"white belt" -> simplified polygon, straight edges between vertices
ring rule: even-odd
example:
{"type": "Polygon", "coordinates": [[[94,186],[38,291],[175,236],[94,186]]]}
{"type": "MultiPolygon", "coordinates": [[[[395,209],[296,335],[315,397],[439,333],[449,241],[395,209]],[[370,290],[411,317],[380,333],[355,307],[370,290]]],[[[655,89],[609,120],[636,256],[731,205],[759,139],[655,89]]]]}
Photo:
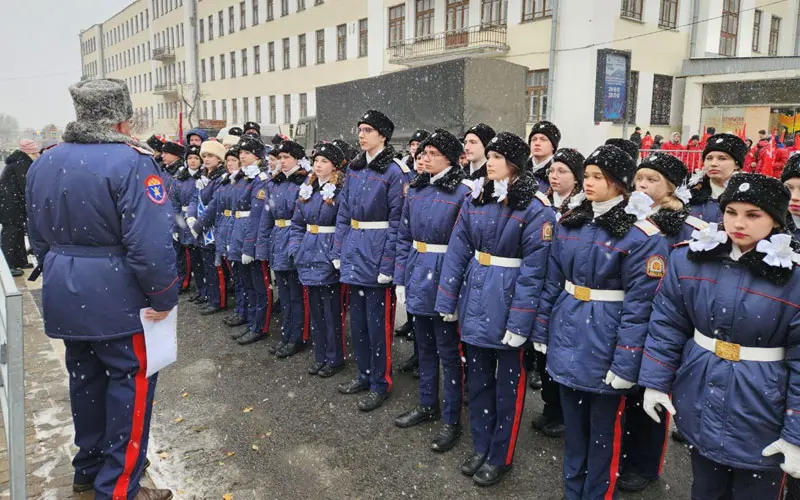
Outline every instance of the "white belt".
{"type": "Polygon", "coordinates": [[[583,301],[620,302],[624,300],[625,296],[625,292],[621,290],[598,290],[576,285],[567,279],[564,285],[564,290],[568,293],[572,295],[577,299],[583,301]]]}
{"type": "Polygon", "coordinates": [[[430,244],[414,240],[412,244],[413,248],[420,253],[446,253],[448,246],[441,244],[430,244]]]}
{"type": "Polygon", "coordinates": [[[307,232],[314,234],[333,234],[336,230],[336,226],[328,226],[310,225],[306,225],[307,232]]]}
{"type": "Polygon", "coordinates": [[[182,206],[181,208],[182,212],[188,212],[189,207],[187,206],[182,206]]]}
{"type": "Polygon", "coordinates": [[[762,348],[756,347],[743,347],[738,344],[726,342],[719,339],[710,338],[695,329],[693,339],[697,345],[713,353],[720,358],[732,361],[749,361],[770,362],[781,361],[785,359],[785,349],[782,347],[762,348]]]}
{"type": "Polygon", "coordinates": [[[387,229],[390,227],[388,221],[360,221],[351,219],[351,227],[354,229],[363,229],[367,230],[382,229],[387,229]]]}
{"type": "Polygon", "coordinates": [[[237,211],[235,212],[235,216],[238,220],[238,218],[246,218],[250,216],[250,211],[237,211]]]}
{"type": "Polygon", "coordinates": [[[289,219],[276,219],[274,222],[275,226],[281,228],[286,228],[290,226],[291,224],[291,220],[289,219]]]}
{"type": "Polygon", "coordinates": [[[476,260],[482,265],[487,266],[493,266],[511,268],[517,268],[521,267],[521,259],[494,256],[483,252],[475,251],[474,255],[476,260]]]}

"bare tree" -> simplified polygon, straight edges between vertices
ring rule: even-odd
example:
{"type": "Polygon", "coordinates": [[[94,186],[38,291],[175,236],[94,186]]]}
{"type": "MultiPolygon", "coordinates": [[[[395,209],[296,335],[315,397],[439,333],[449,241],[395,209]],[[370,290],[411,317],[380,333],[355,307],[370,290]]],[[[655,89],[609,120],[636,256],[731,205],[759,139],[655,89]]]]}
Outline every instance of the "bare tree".
{"type": "Polygon", "coordinates": [[[149,125],[147,111],[142,109],[135,111],[133,116],[130,121],[131,123],[132,132],[139,133],[147,131],[149,125]]]}
{"type": "Polygon", "coordinates": [[[17,119],[9,115],[0,112],[0,145],[13,145],[18,137],[19,129],[19,125],[17,119]]]}

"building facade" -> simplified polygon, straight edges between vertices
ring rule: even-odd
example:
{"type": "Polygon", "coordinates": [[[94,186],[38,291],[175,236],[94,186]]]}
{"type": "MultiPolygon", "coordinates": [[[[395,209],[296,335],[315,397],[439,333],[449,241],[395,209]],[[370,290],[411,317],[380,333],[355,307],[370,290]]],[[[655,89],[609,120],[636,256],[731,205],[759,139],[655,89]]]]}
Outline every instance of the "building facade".
{"type": "MultiPolygon", "coordinates": [[[[548,117],[562,128],[563,144],[586,150],[609,138],[627,134],[634,124],[666,137],[672,132],[701,133],[704,126],[733,130],[733,124],[746,121],[749,131],[789,122],[799,110],[796,88],[800,42],[797,0],[442,0],[136,0],[115,16],[80,33],[83,78],[113,77],[127,80],[132,91],[136,134],[162,133],[175,136],[182,113],[184,130],[204,119],[223,121],[230,127],[252,119],[291,135],[298,119],[316,114],[315,89],[319,86],[353,80],[460,57],[486,57],[502,59],[527,68],[526,94],[519,97],[528,114],[527,125],[548,117]],[[630,58],[630,79],[625,98],[628,120],[596,120],[598,55],[610,49],[630,58]],[[737,102],[725,101],[732,86],[739,86],[737,102]],[[773,88],[760,98],[752,97],[763,84],[773,88]]],[[[492,75],[486,75],[486,85],[491,85],[492,75]]]]}

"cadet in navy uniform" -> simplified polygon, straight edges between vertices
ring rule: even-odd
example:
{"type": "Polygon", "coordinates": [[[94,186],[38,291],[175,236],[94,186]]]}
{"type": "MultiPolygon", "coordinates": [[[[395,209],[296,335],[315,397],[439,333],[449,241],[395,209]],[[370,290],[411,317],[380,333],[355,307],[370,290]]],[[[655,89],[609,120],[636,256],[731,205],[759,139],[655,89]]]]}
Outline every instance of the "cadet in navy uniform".
{"type": "Polygon", "coordinates": [[[186,254],[186,250],[180,243],[180,227],[177,223],[177,216],[181,211],[181,207],[177,199],[176,191],[178,187],[175,177],[184,165],[184,159],[186,151],[183,145],[168,140],[164,145],[162,149],[163,170],[161,174],[168,197],[168,205],[172,209],[175,216],[172,230],[174,253],[175,251],[177,270],[180,282],[180,289],[179,293],[184,293],[189,290],[190,280],[190,270],[187,269],[188,258],[186,254]]]}
{"type": "Polygon", "coordinates": [[[431,443],[432,451],[445,452],[452,448],[461,434],[462,384],[464,376],[461,358],[459,333],[455,322],[444,322],[434,308],[441,270],[450,237],[460,209],[471,189],[462,182],[467,176],[457,162],[464,148],[457,138],[445,130],[437,130],[420,145],[423,170],[409,185],[398,235],[397,254],[394,277],[398,302],[405,303],[408,311],[415,316],[415,341],[417,345],[420,368],[419,399],[416,407],[394,419],[397,426],[406,428],[428,421],[442,419],[443,424],[431,443]],[[444,413],[440,410],[439,387],[439,373],[440,361],[443,370],[444,388],[444,413]]]}
{"type": "Polygon", "coordinates": [[[638,383],[646,388],[643,409],[657,421],[662,408],[675,416],[676,424],[692,447],[692,498],[699,500],[727,498],[732,500],[781,498],[786,473],[800,478],[800,412],[794,410],[800,401],[800,303],[800,273],[797,268],[800,246],[786,230],[786,215],[791,195],[779,180],[758,174],[743,173],[733,176],[718,201],[723,214],[724,230],[713,223],[689,243],[671,254],[666,276],[654,303],[638,383]]]}
{"type": "Polygon", "coordinates": [[[714,222],[719,224],[722,220],[722,213],[720,209],[718,200],[732,176],[743,167],[748,148],[744,141],[735,135],[725,133],[713,135],[707,140],[703,155],[703,168],[694,174],[689,182],[691,197],[690,203],[691,215],[710,223],[714,222]]]}
{"type": "Polygon", "coordinates": [[[486,157],[485,148],[490,140],[496,135],[495,131],[490,126],[483,123],[480,123],[466,130],[464,137],[464,150],[466,159],[470,164],[463,168],[469,179],[474,180],[487,176],[486,167],[486,157]]]}
{"type": "Polygon", "coordinates": [[[239,135],[247,134],[251,134],[257,136],[261,141],[261,129],[260,124],[250,121],[245,123],[243,126],[244,133],[239,135]]]}
{"type": "Polygon", "coordinates": [[[208,140],[208,135],[206,131],[202,129],[190,129],[186,134],[186,141],[187,147],[194,146],[201,147],[202,143],[208,140]]]}
{"type": "Polygon", "coordinates": [[[395,299],[392,285],[395,263],[397,229],[400,223],[403,200],[403,188],[408,167],[394,159],[395,151],[388,143],[394,130],[394,123],[380,111],[369,110],[358,121],[358,134],[362,153],[350,163],[341,195],[332,258],[334,266],[340,268],[341,282],[351,286],[349,295],[352,341],[358,367],[358,376],[350,382],[336,387],[343,395],[369,391],[358,403],[359,410],[370,411],[379,408],[388,397],[392,387],[391,368],[392,334],[395,310],[395,299]]]}
{"type": "Polygon", "coordinates": [[[472,477],[476,485],[487,486],[495,484],[512,468],[514,451],[520,427],[526,389],[526,372],[523,345],[531,336],[545,275],[555,216],[546,197],[537,190],[536,182],[525,166],[529,149],[523,138],[502,131],[487,144],[487,178],[473,181],[472,195],[463,204],[449,242],[440,277],[435,309],[447,323],[459,319],[461,339],[466,346],[470,421],[474,452],[461,466],[462,473],[472,477]]]}
{"type": "Polygon", "coordinates": [[[549,184],[548,173],[552,160],[553,154],[557,151],[561,136],[560,130],[552,123],[548,121],[540,121],[533,125],[528,137],[528,143],[530,147],[530,157],[528,161],[528,167],[537,181],[541,192],[547,192],[550,186],[549,184]]]}
{"type": "Polygon", "coordinates": [[[293,259],[301,283],[307,288],[312,340],[314,347],[314,363],[308,370],[309,374],[327,378],[344,369],[344,339],[343,286],[339,281],[339,273],[333,266],[330,255],[333,244],[340,194],[344,179],[343,167],[345,162],[342,150],[328,142],[315,150],[313,157],[313,172],[299,189],[299,195],[292,219],[288,253],[293,259]]]}
{"type": "Polygon", "coordinates": [[[199,145],[192,145],[187,148],[183,166],[177,173],[175,177],[175,188],[172,194],[175,206],[179,207],[178,222],[175,229],[175,234],[186,263],[186,273],[183,288],[188,288],[192,275],[195,277],[196,294],[189,298],[189,302],[194,302],[205,297],[205,285],[202,252],[186,221],[189,216],[190,205],[196,204],[198,195],[196,183],[200,180],[202,162],[199,145]]]}
{"type": "Polygon", "coordinates": [[[612,145],[604,145],[595,150],[585,161],[584,183],[585,201],[562,217],[557,225],[548,268],[546,286],[540,302],[533,343],[536,350],[547,354],[547,371],[561,387],[561,400],[565,424],[565,449],[563,469],[565,496],[569,500],[587,498],[611,498],[615,491],[622,438],[621,425],[626,393],[634,386],[637,379],[653,296],[660,279],[664,274],[668,245],[656,226],[645,219],[651,207],[641,205],[637,199],[648,197],[636,193],[628,200],[629,189],[636,167],[634,160],[624,151],[612,145]]]}
{"type": "Polygon", "coordinates": [[[139,310],[143,309],[148,320],[162,321],[177,304],[178,281],[171,239],[172,213],[163,181],[150,149],[129,136],[133,111],[127,86],[122,80],[103,79],[81,82],[70,87],[78,120],[67,125],[62,144],[48,150],[30,169],[27,179],[28,226],[31,242],[44,274],[43,311],[46,335],[64,340],[77,452],[72,464],[75,468],[73,490],[86,491],[95,488],[95,499],[171,500],[170,490],[154,490],[138,486],[146,460],[150,421],[157,375],[146,378],[147,355],[139,310]]]}
{"type": "Polygon", "coordinates": [[[787,226],[796,238],[800,241],[800,154],[795,154],[790,156],[782,172],[781,180],[790,192],[791,198],[789,208],[789,217],[787,220],[787,226]]]}

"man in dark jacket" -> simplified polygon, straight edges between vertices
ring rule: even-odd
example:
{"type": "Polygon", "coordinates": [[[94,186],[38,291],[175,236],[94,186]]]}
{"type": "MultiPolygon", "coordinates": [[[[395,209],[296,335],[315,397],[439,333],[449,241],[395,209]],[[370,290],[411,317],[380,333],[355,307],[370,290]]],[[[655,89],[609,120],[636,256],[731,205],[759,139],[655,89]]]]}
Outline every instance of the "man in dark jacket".
{"type": "Polygon", "coordinates": [[[642,141],[641,128],[637,126],[635,129],[634,133],[632,133],[629,139],[632,142],[637,145],[637,149],[642,149],[642,141]]]}
{"type": "Polygon", "coordinates": [[[23,275],[23,268],[33,267],[28,263],[24,239],[26,219],[25,196],[25,188],[27,172],[33,162],[39,155],[39,146],[35,141],[24,139],[19,142],[19,148],[6,158],[6,165],[0,176],[0,222],[2,229],[0,236],[0,244],[2,251],[11,270],[12,276],[18,277],[23,275]]]}

